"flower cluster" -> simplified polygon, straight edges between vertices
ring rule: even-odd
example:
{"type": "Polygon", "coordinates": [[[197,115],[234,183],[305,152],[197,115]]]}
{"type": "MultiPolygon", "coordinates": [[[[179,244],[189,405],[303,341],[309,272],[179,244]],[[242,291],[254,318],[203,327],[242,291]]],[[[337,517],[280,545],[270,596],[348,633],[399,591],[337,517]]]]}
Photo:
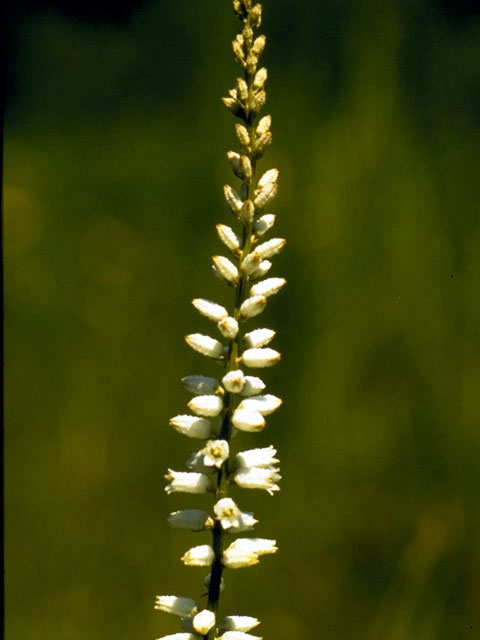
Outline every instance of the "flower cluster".
{"type": "Polygon", "coordinates": [[[187,566],[207,567],[209,572],[205,580],[209,598],[204,608],[188,597],[157,596],[154,608],[177,616],[182,620],[183,632],[163,636],[163,640],[260,640],[248,632],[260,623],[255,617],[231,615],[218,619],[218,608],[224,570],[251,566],[259,562],[261,556],[276,553],[276,540],[241,536],[229,541],[228,536],[250,532],[258,522],[250,512],[242,510],[229,495],[232,483],[244,489],[263,489],[271,495],[279,489],[279,461],[274,447],[255,448],[235,453],[231,449],[231,438],[237,432],[259,432],[266,427],[266,417],[281,407],[282,399],[265,392],[265,382],[248,371],[273,366],[280,358],[280,353],[269,346],[276,332],[266,328],[246,329],[250,320],[264,311],[269,298],[281,290],[286,281],[278,277],[265,277],[272,266],[271,260],[286,245],[283,238],[264,239],[265,234],[274,226],[275,215],[266,211],[277,192],[278,169],[269,169],[257,180],[257,162],[271,142],[271,116],[258,116],[266,100],[265,85],[268,71],[258,63],[265,46],[265,36],[254,34],[261,24],[262,6],[247,0],[233,0],[234,12],[242,23],[242,29],[232,43],[234,58],[244,72],[222,102],[239,120],[235,128],[241,152],[229,151],[227,157],[234,174],[240,181],[240,187],[224,186],[225,199],[240,228],[240,234],[226,224],[218,224],[216,228],[219,239],[229,252],[229,256],[213,255],[212,264],[214,274],[235,290],[232,313],[216,302],[201,298],[192,300],[194,308],[215,325],[219,333],[216,337],[196,333],[186,336],[186,342],[195,351],[216,361],[223,370],[218,378],[191,374],[181,380],[187,391],[193,395],[188,404],[189,413],[175,416],[169,424],[181,434],[204,442],[186,461],[187,471],[168,470],[166,492],[198,494],[210,492],[215,496],[212,514],[198,509],[175,510],[168,518],[169,526],[211,532],[211,544],[202,544],[188,549],[180,559],[187,566]]]}

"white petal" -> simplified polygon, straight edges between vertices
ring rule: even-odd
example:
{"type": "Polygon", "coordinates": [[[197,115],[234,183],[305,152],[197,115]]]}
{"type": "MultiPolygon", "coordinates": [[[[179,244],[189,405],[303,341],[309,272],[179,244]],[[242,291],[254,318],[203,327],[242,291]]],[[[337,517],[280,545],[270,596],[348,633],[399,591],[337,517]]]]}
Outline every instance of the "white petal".
{"type": "Polygon", "coordinates": [[[253,317],[262,313],[265,308],[267,302],[265,296],[254,296],[248,298],[244,301],[240,307],[240,313],[243,318],[249,318],[253,317]]]}
{"type": "Polygon", "coordinates": [[[215,615],[211,610],[205,609],[195,615],[193,619],[193,626],[195,630],[199,634],[203,635],[207,634],[210,629],[215,625],[215,615]]]}
{"type": "Polygon", "coordinates": [[[227,440],[213,440],[208,442],[206,446],[201,451],[204,458],[204,464],[210,467],[214,466],[220,468],[229,455],[229,446],[227,440]]]}
{"type": "Polygon", "coordinates": [[[169,424],[180,433],[189,437],[202,439],[206,439],[211,435],[212,429],[211,422],[207,419],[196,416],[186,415],[179,415],[170,419],[169,424]]]}
{"type": "MultiPolygon", "coordinates": [[[[187,510],[181,510],[171,513],[167,520],[170,526],[176,528],[184,528],[189,529],[192,531],[201,531],[207,528],[212,528],[213,522],[207,512],[196,509],[189,509],[187,510]]],[[[185,616],[190,614],[181,614],[185,616]]]]}
{"type": "Polygon", "coordinates": [[[237,393],[241,392],[244,386],[245,378],[243,371],[239,370],[234,370],[226,374],[222,379],[222,383],[227,391],[233,393],[237,393]]]}
{"type": "Polygon", "coordinates": [[[220,358],[223,354],[223,344],[217,340],[205,335],[196,333],[187,335],[185,339],[188,345],[193,349],[203,355],[214,358],[220,358]]]}
{"type": "Polygon", "coordinates": [[[282,400],[274,395],[267,394],[265,395],[259,395],[255,397],[245,399],[239,404],[238,409],[246,409],[252,411],[257,411],[263,415],[268,415],[272,413],[282,405],[282,400]]]}
{"type": "Polygon", "coordinates": [[[188,404],[188,408],[198,415],[206,417],[214,417],[219,415],[223,408],[223,402],[222,398],[216,395],[202,395],[193,397],[188,404]]]}
{"type": "Polygon", "coordinates": [[[247,366],[255,368],[262,368],[274,365],[276,363],[280,360],[281,354],[273,349],[267,348],[252,348],[243,352],[242,357],[243,363],[247,366]]]}
{"type": "Polygon", "coordinates": [[[260,378],[253,376],[245,376],[244,385],[239,395],[246,397],[255,395],[261,393],[265,388],[265,384],[260,378]]]}
{"type": "Polygon", "coordinates": [[[220,383],[216,378],[199,375],[189,375],[182,378],[181,382],[189,392],[200,395],[215,393],[221,391],[220,383]]]}
{"type": "Polygon", "coordinates": [[[250,432],[256,432],[262,430],[265,426],[265,418],[258,412],[245,409],[236,409],[233,414],[232,419],[232,423],[238,430],[250,432]]]}
{"type": "Polygon", "coordinates": [[[191,615],[193,611],[197,606],[195,600],[189,598],[172,596],[156,596],[154,608],[158,610],[176,615],[182,617],[191,615]]]}
{"type": "Polygon", "coordinates": [[[212,563],[214,558],[214,554],[213,550],[210,545],[201,545],[190,548],[181,558],[181,559],[186,566],[210,566],[212,563]]]}
{"type": "Polygon", "coordinates": [[[286,280],[284,278],[280,278],[274,277],[259,282],[252,286],[250,291],[250,295],[262,295],[268,297],[275,294],[286,284],[286,280]]]}
{"type": "Polygon", "coordinates": [[[208,300],[200,298],[192,299],[192,303],[196,310],[200,313],[205,316],[212,321],[217,322],[228,316],[227,310],[222,306],[218,304],[208,300]]]}
{"type": "Polygon", "coordinates": [[[246,344],[249,348],[257,348],[262,347],[269,343],[273,339],[276,334],[276,331],[267,328],[260,328],[252,331],[244,335],[244,340],[246,344]]]}

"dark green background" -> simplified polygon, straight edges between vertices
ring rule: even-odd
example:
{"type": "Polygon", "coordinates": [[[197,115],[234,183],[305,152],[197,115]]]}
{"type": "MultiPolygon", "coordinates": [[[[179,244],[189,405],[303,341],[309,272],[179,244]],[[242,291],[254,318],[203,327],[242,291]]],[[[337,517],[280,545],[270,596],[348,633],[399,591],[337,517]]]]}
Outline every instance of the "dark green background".
{"type": "MultiPolygon", "coordinates": [[[[413,0],[265,1],[264,30],[267,34],[268,110],[273,116],[274,143],[261,166],[280,168],[276,234],[289,240],[271,275],[286,276],[289,284],[254,325],[275,327],[283,362],[265,373],[269,391],[283,397],[284,405],[261,435],[240,434],[236,448],[276,444],[282,463],[282,491],[274,497],[235,489],[239,504],[261,519],[255,534],[278,539],[280,552],[254,568],[227,573],[223,612],[260,616],[265,640],[453,640],[480,637],[480,410],[479,303],[478,120],[479,21],[466,4],[413,0]]],[[[150,639],[179,630],[176,620],[152,610],[155,593],[201,597],[204,570],[184,568],[178,559],[186,548],[209,541],[207,535],[168,530],[165,518],[172,509],[210,504],[210,499],[164,494],[165,468],[181,469],[195,443],[171,431],[168,418],[184,411],[187,397],[178,380],[187,373],[215,373],[215,366],[189,350],[182,339],[187,332],[214,330],[190,308],[190,298],[203,295],[228,304],[232,293],[211,275],[210,256],[221,251],[213,224],[231,222],[220,188],[231,178],[224,153],[234,146],[233,118],[219,103],[237,74],[229,44],[238,27],[228,0],[183,1],[120,4],[116,13],[99,4],[18,4],[11,9],[4,175],[6,314],[6,631],[8,640],[150,639]]]]}

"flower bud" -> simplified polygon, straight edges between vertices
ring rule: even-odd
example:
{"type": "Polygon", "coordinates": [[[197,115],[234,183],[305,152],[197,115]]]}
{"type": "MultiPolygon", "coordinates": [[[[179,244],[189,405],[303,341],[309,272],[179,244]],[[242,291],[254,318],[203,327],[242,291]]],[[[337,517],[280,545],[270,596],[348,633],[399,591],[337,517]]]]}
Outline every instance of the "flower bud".
{"type": "Polygon", "coordinates": [[[238,213],[242,207],[243,202],[238,193],[229,185],[224,185],[224,195],[228,205],[233,213],[238,213]]]}
{"type": "Polygon", "coordinates": [[[238,213],[238,217],[243,224],[246,225],[250,224],[253,220],[255,211],[254,205],[252,201],[248,199],[243,204],[242,208],[238,213]]]}
{"type": "Polygon", "coordinates": [[[263,66],[255,75],[254,81],[253,84],[254,89],[263,89],[265,83],[267,79],[268,75],[267,69],[263,66]]]}
{"type": "Polygon", "coordinates": [[[223,399],[217,395],[201,395],[193,397],[188,404],[189,409],[200,416],[207,417],[214,417],[220,414],[223,408],[223,399]]]}
{"type": "Polygon", "coordinates": [[[257,246],[255,250],[259,255],[262,260],[270,258],[277,254],[282,250],[286,243],[286,240],[282,238],[274,238],[257,246]]]}
{"type": "Polygon", "coordinates": [[[197,603],[192,599],[183,597],[169,596],[156,596],[154,609],[182,617],[190,616],[197,607],[197,603]]]}
{"type": "Polygon", "coordinates": [[[208,300],[199,298],[196,298],[191,301],[193,305],[197,311],[212,321],[217,322],[228,316],[228,311],[224,307],[213,302],[208,300]]]}
{"type": "Polygon", "coordinates": [[[193,627],[197,633],[202,635],[206,635],[215,624],[215,613],[207,609],[204,609],[195,615],[193,619],[193,627]]]}
{"type": "Polygon", "coordinates": [[[265,134],[270,131],[272,119],[271,115],[267,115],[263,117],[262,117],[259,122],[257,126],[256,131],[257,136],[261,136],[265,134]]]}
{"type": "Polygon", "coordinates": [[[248,100],[248,86],[246,82],[243,78],[237,78],[236,85],[237,95],[240,101],[244,104],[246,104],[248,100]]]}
{"type": "Polygon", "coordinates": [[[232,41],[232,48],[235,61],[242,66],[246,65],[245,64],[245,57],[244,53],[243,48],[237,40],[232,41]]]}
{"type": "Polygon", "coordinates": [[[271,444],[269,447],[251,449],[238,453],[235,457],[235,465],[240,468],[241,467],[248,468],[252,467],[263,468],[267,468],[279,463],[279,460],[275,458],[277,451],[271,444]]]}
{"type": "Polygon", "coordinates": [[[266,36],[264,35],[259,35],[261,36],[257,37],[253,43],[252,49],[252,53],[258,58],[263,53],[266,43],[266,36]]]}
{"type": "Polygon", "coordinates": [[[253,149],[255,157],[257,159],[261,157],[265,151],[267,147],[271,144],[272,140],[272,135],[270,131],[263,134],[256,140],[254,149],[253,149]]]}
{"type": "Polygon", "coordinates": [[[210,437],[212,430],[211,422],[205,418],[188,415],[179,415],[170,419],[169,424],[180,433],[188,437],[203,439],[210,437]]]}
{"type": "Polygon", "coordinates": [[[228,392],[235,393],[239,393],[243,389],[245,378],[243,371],[239,370],[234,370],[227,373],[222,379],[222,383],[225,388],[228,392]]]}
{"type": "Polygon", "coordinates": [[[212,563],[214,558],[214,554],[213,550],[210,545],[204,544],[206,545],[201,545],[190,548],[181,558],[182,562],[187,566],[210,566],[212,563]]]}
{"type": "Polygon", "coordinates": [[[262,368],[271,366],[277,363],[281,359],[281,354],[277,351],[270,348],[252,348],[244,351],[241,358],[244,364],[249,367],[258,368],[262,368]]]}
{"type": "Polygon", "coordinates": [[[217,233],[222,243],[231,251],[236,254],[239,250],[241,245],[241,240],[239,236],[229,226],[221,224],[217,224],[216,227],[217,233]]]}
{"type": "Polygon", "coordinates": [[[238,283],[239,277],[239,273],[237,268],[227,257],[217,255],[212,257],[214,273],[221,279],[222,279],[229,284],[234,286],[238,283]]]}
{"type": "Polygon", "coordinates": [[[230,340],[234,339],[237,335],[239,330],[238,322],[235,318],[229,316],[229,317],[225,318],[218,323],[217,326],[220,331],[224,337],[230,340]]]}
{"type": "Polygon", "coordinates": [[[281,478],[280,474],[274,469],[266,468],[251,467],[247,468],[241,468],[234,473],[234,482],[240,487],[247,489],[261,489],[265,490],[271,495],[275,492],[280,490],[280,487],[276,484],[281,478]]]}
{"type": "MultiPolygon", "coordinates": [[[[171,513],[167,520],[168,524],[172,527],[177,528],[184,528],[189,529],[192,531],[201,531],[207,528],[211,528],[213,525],[213,521],[209,515],[209,514],[201,510],[195,509],[189,509],[187,510],[180,510],[171,513]]],[[[183,615],[191,615],[189,614],[180,614],[183,615]]]]}
{"type": "Polygon", "coordinates": [[[169,473],[164,476],[171,483],[164,488],[167,494],[178,492],[197,494],[206,493],[211,487],[211,482],[209,477],[203,473],[193,472],[176,472],[169,469],[169,473]]]}
{"type": "Polygon", "coordinates": [[[256,618],[248,616],[226,616],[221,622],[219,628],[226,631],[248,632],[249,631],[260,624],[260,620],[256,618]]]}
{"type": "Polygon", "coordinates": [[[268,260],[264,260],[259,263],[257,268],[252,271],[249,275],[249,280],[257,280],[261,278],[268,273],[272,266],[272,263],[268,260]]]}
{"type": "Polygon", "coordinates": [[[220,358],[223,354],[223,344],[217,340],[205,335],[196,333],[187,335],[185,339],[188,345],[193,349],[203,355],[214,358],[220,358]]]}
{"type": "Polygon", "coordinates": [[[262,295],[268,297],[277,293],[286,284],[286,280],[283,278],[269,278],[259,282],[252,286],[250,291],[250,295],[262,295]]]}
{"type": "Polygon", "coordinates": [[[253,396],[258,394],[262,392],[265,388],[265,384],[260,378],[253,376],[245,376],[244,383],[243,387],[240,393],[241,396],[246,397],[253,396]]]}
{"type": "Polygon", "coordinates": [[[264,416],[272,413],[278,409],[282,404],[282,400],[274,395],[267,394],[265,395],[259,395],[255,397],[246,399],[241,402],[238,407],[238,410],[247,410],[257,412],[264,416]]]}
{"type": "Polygon", "coordinates": [[[273,339],[276,334],[277,333],[273,330],[265,328],[260,328],[252,331],[244,335],[244,341],[248,348],[255,348],[262,347],[269,343],[273,339]]]}
{"type": "Polygon", "coordinates": [[[235,126],[236,135],[241,145],[248,151],[250,148],[250,136],[247,129],[244,125],[237,123],[235,126]]]}
{"type": "Polygon", "coordinates": [[[222,391],[218,380],[212,377],[200,375],[188,375],[181,379],[182,383],[188,391],[197,395],[217,393],[222,391]]]}
{"type": "Polygon", "coordinates": [[[232,423],[239,431],[254,432],[262,430],[265,426],[265,418],[257,411],[240,408],[237,408],[234,412],[232,418],[232,423]]]}
{"type": "Polygon", "coordinates": [[[248,298],[244,301],[240,307],[240,313],[243,318],[246,319],[253,317],[262,313],[265,308],[267,302],[265,296],[254,296],[248,298]]]}

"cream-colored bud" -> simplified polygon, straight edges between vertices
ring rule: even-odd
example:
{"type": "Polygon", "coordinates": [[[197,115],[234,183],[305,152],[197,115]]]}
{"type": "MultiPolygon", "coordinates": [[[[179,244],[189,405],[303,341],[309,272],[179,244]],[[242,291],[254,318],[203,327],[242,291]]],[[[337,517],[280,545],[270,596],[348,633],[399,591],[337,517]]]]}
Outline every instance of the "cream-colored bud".
{"type": "Polygon", "coordinates": [[[270,131],[271,125],[272,120],[271,115],[267,115],[263,117],[260,120],[256,129],[256,132],[257,136],[261,136],[270,131]]]}
{"type": "Polygon", "coordinates": [[[167,520],[169,525],[174,528],[184,528],[189,529],[192,531],[202,531],[213,526],[213,521],[207,512],[196,509],[190,509],[186,510],[182,510],[171,513],[167,520]]]}
{"type": "Polygon", "coordinates": [[[266,394],[243,400],[238,406],[238,410],[242,410],[245,409],[259,412],[262,416],[269,415],[278,409],[282,404],[282,400],[274,395],[266,394]]]}
{"type": "Polygon", "coordinates": [[[262,430],[265,426],[265,420],[263,416],[260,412],[252,410],[240,408],[237,408],[234,412],[232,418],[232,424],[239,430],[249,432],[256,432],[262,430]]]}
{"type": "Polygon", "coordinates": [[[260,393],[264,390],[266,385],[260,378],[253,376],[245,376],[244,384],[242,389],[240,395],[244,397],[254,396],[260,393]]]}
{"type": "Polygon", "coordinates": [[[234,370],[227,373],[222,379],[222,383],[225,388],[228,392],[235,393],[240,393],[244,387],[245,377],[243,371],[239,370],[234,370]]]}
{"type": "Polygon", "coordinates": [[[248,100],[248,86],[246,82],[243,78],[237,78],[236,83],[236,85],[237,95],[240,101],[244,104],[246,104],[248,100]]]}
{"type": "Polygon", "coordinates": [[[243,108],[239,103],[237,99],[231,96],[229,97],[222,97],[222,101],[225,106],[236,116],[241,118],[245,117],[245,112],[243,108]]]}
{"type": "Polygon", "coordinates": [[[250,12],[250,16],[252,23],[252,24],[255,28],[259,28],[261,26],[262,10],[262,5],[258,3],[252,7],[252,8],[250,12]]]}
{"type": "Polygon", "coordinates": [[[221,412],[223,408],[223,399],[217,395],[206,395],[194,396],[187,405],[191,411],[200,416],[208,418],[218,416],[221,412]]]}
{"type": "Polygon", "coordinates": [[[194,547],[188,550],[181,558],[186,566],[210,566],[212,563],[215,556],[214,552],[210,545],[205,544],[194,547]]]}
{"type": "Polygon", "coordinates": [[[249,275],[250,280],[257,280],[261,278],[268,273],[272,266],[272,263],[268,260],[264,260],[259,263],[257,268],[253,271],[249,275]]]}
{"type": "Polygon", "coordinates": [[[220,630],[230,631],[245,632],[249,631],[260,624],[260,620],[256,618],[248,616],[227,616],[220,622],[220,630]]]}
{"type": "Polygon", "coordinates": [[[238,217],[241,222],[246,225],[251,223],[254,217],[255,209],[253,202],[250,200],[246,200],[243,204],[242,208],[238,213],[238,217]]]}
{"type": "Polygon", "coordinates": [[[215,624],[215,613],[207,609],[204,609],[195,615],[193,619],[193,627],[198,634],[202,635],[206,635],[215,624]]]}
{"type": "Polygon", "coordinates": [[[236,134],[238,139],[240,143],[245,149],[249,150],[250,146],[250,136],[246,127],[240,123],[236,123],[235,128],[236,134]]]}
{"type": "Polygon", "coordinates": [[[240,313],[243,319],[251,318],[262,313],[265,308],[267,301],[264,296],[255,296],[247,298],[240,307],[240,313]]]}
{"type": "Polygon", "coordinates": [[[259,112],[266,102],[266,92],[263,90],[256,92],[253,97],[252,104],[252,109],[255,113],[259,112]]]}
{"type": "Polygon", "coordinates": [[[266,43],[266,36],[264,35],[260,35],[254,40],[252,48],[252,53],[258,58],[263,53],[266,43]]]}
{"type": "Polygon", "coordinates": [[[239,236],[234,232],[232,228],[226,225],[221,224],[217,224],[216,227],[217,233],[221,241],[232,253],[237,254],[240,248],[241,244],[241,240],[239,236]]]}
{"type": "Polygon", "coordinates": [[[260,158],[263,154],[266,148],[271,144],[272,140],[272,135],[270,131],[263,134],[257,139],[255,144],[254,153],[256,158],[260,158]]]}
{"type": "Polygon", "coordinates": [[[278,186],[276,182],[267,183],[263,188],[255,190],[255,197],[254,202],[256,210],[259,211],[263,210],[275,197],[278,190],[278,186]]]}
{"type": "Polygon", "coordinates": [[[269,278],[259,282],[252,286],[250,291],[250,295],[263,295],[266,297],[272,296],[282,289],[286,282],[285,278],[269,278]]]}
{"type": "Polygon", "coordinates": [[[154,609],[182,617],[190,616],[197,607],[197,603],[193,600],[189,598],[170,596],[156,596],[155,605],[154,609]]]}
{"type": "Polygon", "coordinates": [[[277,351],[267,347],[268,348],[253,348],[245,350],[242,355],[242,361],[246,366],[256,368],[262,368],[271,366],[277,363],[281,359],[281,354],[277,351]]]}
{"type": "Polygon", "coordinates": [[[197,334],[190,334],[185,337],[187,344],[193,349],[203,355],[214,358],[219,358],[223,356],[223,344],[217,340],[205,335],[196,333],[197,334]]]}
{"type": "Polygon", "coordinates": [[[243,49],[243,48],[237,40],[232,41],[232,48],[235,61],[243,66],[244,66],[245,62],[245,55],[243,49]]]}
{"type": "Polygon", "coordinates": [[[228,316],[227,310],[222,306],[218,304],[208,300],[200,298],[196,298],[192,300],[192,304],[198,312],[214,322],[217,322],[224,318],[228,316]]]}
{"type": "Polygon", "coordinates": [[[210,421],[202,417],[187,415],[179,415],[170,419],[169,424],[178,432],[188,437],[203,439],[210,437],[212,430],[212,426],[210,421]]]}
{"type": "Polygon", "coordinates": [[[258,56],[257,56],[252,52],[251,51],[247,58],[246,62],[246,66],[247,72],[251,76],[255,74],[257,65],[258,63],[258,56]]]}
{"type": "Polygon", "coordinates": [[[230,317],[225,318],[218,323],[217,327],[224,337],[230,340],[234,339],[237,335],[239,330],[238,322],[235,318],[228,316],[230,317]]]}
{"type": "Polygon", "coordinates": [[[215,378],[201,375],[188,375],[181,379],[182,383],[188,391],[197,395],[216,393],[221,393],[221,389],[219,381],[215,378]]]}
{"type": "Polygon", "coordinates": [[[256,192],[259,192],[264,189],[271,186],[273,183],[277,182],[279,173],[278,169],[272,168],[263,173],[257,184],[256,192]]]}
{"type": "Polygon", "coordinates": [[[217,255],[212,257],[213,267],[215,274],[229,284],[234,285],[238,284],[239,277],[239,273],[237,268],[227,257],[217,255]]]}
{"type": "Polygon", "coordinates": [[[251,162],[249,157],[247,156],[242,155],[240,158],[241,173],[243,174],[239,177],[241,177],[245,178],[248,182],[251,180],[253,171],[252,172],[252,167],[251,162]]]}
{"type": "Polygon", "coordinates": [[[246,256],[242,262],[241,267],[242,271],[248,275],[252,274],[259,268],[261,261],[261,257],[255,250],[246,256]]]}
{"type": "Polygon", "coordinates": [[[274,238],[261,244],[256,247],[256,251],[262,259],[268,259],[279,253],[282,250],[286,243],[286,240],[282,238],[274,238]]]}
{"type": "Polygon", "coordinates": [[[233,213],[238,213],[243,206],[243,202],[236,190],[229,185],[224,185],[224,195],[227,202],[229,206],[233,213]]]}
{"type": "Polygon", "coordinates": [[[244,28],[242,32],[245,44],[249,47],[250,47],[253,41],[253,30],[247,23],[244,28]]]}
{"type": "Polygon", "coordinates": [[[269,343],[274,337],[276,333],[275,331],[267,328],[260,328],[252,331],[244,335],[244,341],[248,348],[257,348],[262,347],[269,343]]]}
{"type": "Polygon", "coordinates": [[[266,68],[264,67],[263,67],[259,70],[258,70],[255,76],[253,84],[254,89],[263,89],[263,88],[268,76],[268,72],[266,68]]]}
{"type": "Polygon", "coordinates": [[[254,225],[253,230],[257,237],[260,237],[273,227],[275,220],[276,216],[273,214],[265,214],[256,221],[254,225]]]}

